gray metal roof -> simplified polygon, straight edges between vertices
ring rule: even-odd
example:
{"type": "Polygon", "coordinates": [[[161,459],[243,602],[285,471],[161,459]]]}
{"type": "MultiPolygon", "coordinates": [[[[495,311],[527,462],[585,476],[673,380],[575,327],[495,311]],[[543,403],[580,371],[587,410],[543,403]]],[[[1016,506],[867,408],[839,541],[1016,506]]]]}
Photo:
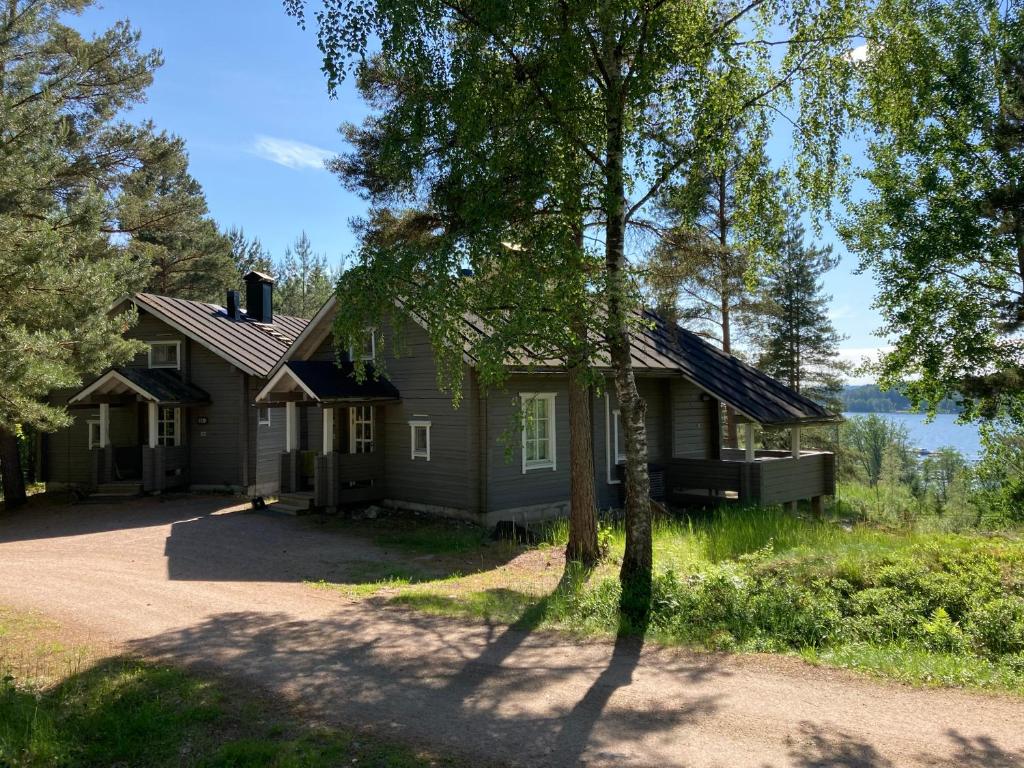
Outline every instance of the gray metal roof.
{"type": "Polygon", "coordinates": [[[361,381],[356,379],[354,372],[354,363],[346,361],[339,364],[332,360],[311,360],[307,361],[290,361],[285,365],[322,401],[400,400],[400,393],[388,379],[375,377],[372,365],[367,365],[366,377],[361,381]]]}
{"type": "Polygon", "coordinates": [[[656,364],[649,367],[663,367],[662,361],[668,360],[671,367],[713,396],[760,424],[768,426],[794,425],[838,421],[838,417],[817,403],[754,367],[722,351],[691,331],[672,325],[654,312],[645,311],[639,328],[633,334],[634,354],[638,353],[656,364]]]}
{"type": "Polygon", "coordinates": [[[224,306],[145,293],[136,293],[130,299],[137,306],[169,324],[250,375],[267,376],[309,321],[299,318],[275,314],[272,323],[262,323],[244,316],[236,321],[228,315],[224,306]]]}
{"type": "Polygon", "coordinates": [[[188,382],[183,381],[178,372],[167,369],[153,369],[130,367],[117,367],[109,369],[82,388],[68,400],[72,406],[94,405],[103,402],[110,402],[105,397],[112,395],[116,397],[139,397],[163,405],[180,405],[206,403],[210,400],[209,395],[202,389],[188,382]]]}

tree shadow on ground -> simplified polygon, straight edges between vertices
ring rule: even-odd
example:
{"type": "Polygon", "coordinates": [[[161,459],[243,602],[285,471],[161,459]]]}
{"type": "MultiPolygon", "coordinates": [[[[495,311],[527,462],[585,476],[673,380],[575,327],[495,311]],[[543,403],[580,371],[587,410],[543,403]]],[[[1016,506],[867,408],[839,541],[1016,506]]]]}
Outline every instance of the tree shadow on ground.
{"type": "MultiPolygon", "coordinates": [[[[609,653],[576,654],[577,642],[560,635],[535,631],[544,619],[545,600],[528,607],[512,625],[480,624],[461,627],[455,634],[450,619],[397,611],[377,611],[371,625],[350,611],[317,621],[295,621],[282,614],[236,613],[212,616],[199,624],[135,643],[134,650],[201,666],[207,663],[248,678],[269,689],[295,695],[320,706],[327,715],[351,723],[367,723],[401,738],[439,743],[471,755],[515,754],[522,763],[534,765],[573,765],[589,754],[609,757],[612,744],[670,731],[715,712],[717,699],[706,695],[645,709],[610,705],[616,692],[631,683],[643,649],[642,639],[623,634],[609,653]],[[574,702],[534,706],[554,684],[580,693],[574,702]],[[421,663],[425,653],[432,662],[421,663]]],[[[684,679],[715,674],[716,659],[674,660],[657,666],[684,679]]]]}

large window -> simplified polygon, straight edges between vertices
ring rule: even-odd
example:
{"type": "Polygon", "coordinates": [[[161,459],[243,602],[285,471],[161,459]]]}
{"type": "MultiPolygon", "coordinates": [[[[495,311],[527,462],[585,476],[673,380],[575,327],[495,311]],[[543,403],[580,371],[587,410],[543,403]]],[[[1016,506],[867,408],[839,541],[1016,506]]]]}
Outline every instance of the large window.
{"type": "Polygon", "coordinates": [[[414,460],[420,458],[430,461],[430,436],[431,422],[428,417],[416,415],[413,419],[409,421],[411,445],[411,459],[414,460]]]}
{"type": "Polygon", "coordinates": [[[521,393],[523,427],[522,436],[522,472],[537,469],[556,469],[555,416],[555,393],[521,393]]]}
{"type": "Polygon", "coordinates": [[[165,446],[179,445],[180,428],[178,415],[180,409],[162,406],[158,410],[157,433],[157,439],[158,445],[165,446]]]}
{"type": "Polygon", "coordinates": [[[371,453],[373,449],[373,433],[374,429],[373,406],[358,406],[350,408],[350,453],[371,453]]]}
{"type": "Polygon", "coordinates": [[[180,369],[180,341],[170,341],[168,342],[150,342],[149,347],[149,368],[167,368],[180,369]]]}

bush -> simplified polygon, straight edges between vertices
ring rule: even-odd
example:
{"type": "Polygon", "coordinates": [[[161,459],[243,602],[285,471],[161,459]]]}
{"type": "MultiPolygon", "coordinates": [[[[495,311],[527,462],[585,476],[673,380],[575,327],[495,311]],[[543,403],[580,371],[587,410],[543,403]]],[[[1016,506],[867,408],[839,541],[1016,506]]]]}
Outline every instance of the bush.
{"type": "Polygon", "coordinates": [[[1024,654],[1024,598],[1017,596],[1008,596],[988,601],[972,612],[968,625],[968,632],[980,652],[991,656],[1024,654]]]}

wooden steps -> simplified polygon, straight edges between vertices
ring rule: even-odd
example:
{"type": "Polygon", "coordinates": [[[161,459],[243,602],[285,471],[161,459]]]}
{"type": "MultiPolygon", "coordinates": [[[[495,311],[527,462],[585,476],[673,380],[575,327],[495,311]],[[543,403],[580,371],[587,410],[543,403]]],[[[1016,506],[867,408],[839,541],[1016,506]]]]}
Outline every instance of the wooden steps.
{"type": "Polygon", "coordinates": [[[311,492],[292,492],[280,494],[277,502],[268,506],[269,509],[289,515],[299,515],[310,514],[313,510],[314,494],[311,492]]]}
{"type": "Polygon", "coordinates": [[[137,497],[143,495],[143,487],[141,482],[137,481],[114,481],[110,482],[98,484],[88,497],[88,501],[95,502],[112,501],[137,497]]]}

